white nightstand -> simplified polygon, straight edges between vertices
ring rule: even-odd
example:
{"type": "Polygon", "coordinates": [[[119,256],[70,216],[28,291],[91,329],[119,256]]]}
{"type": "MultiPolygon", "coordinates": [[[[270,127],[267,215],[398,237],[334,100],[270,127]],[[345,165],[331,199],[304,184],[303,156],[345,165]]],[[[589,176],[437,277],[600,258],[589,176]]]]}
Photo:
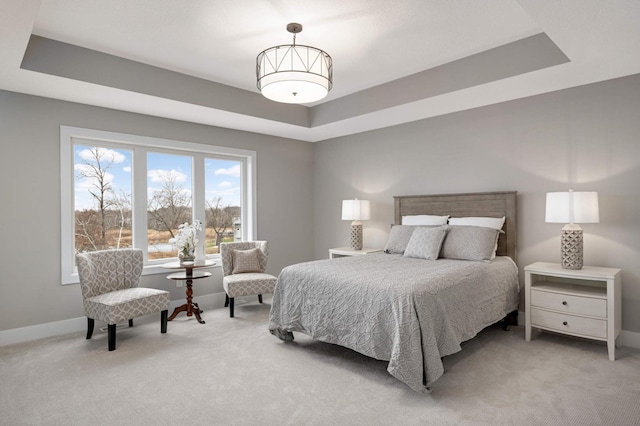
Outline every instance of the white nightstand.
{"type": "Polygon", "coordinates": [[[341,257],[354,256],[364,255],[383,251],[382,249],[364,248],[360,250],[355,250],[350,247],[342,247],[338,248],[333,248],[329,250],[329,258],[332,259],[341,257]]]}
{"type": "Polygon", "coordinates": [[[561,264],[538,262],[525,267],[525,340],[530,342],[532,329],[535,328],[607,342],[609,360],[615,360],[615,347],[621,347],[619,336],[621,331],[621,290],[622,282],[621,269],[586,266],[579,270],[562,269],[561,264]]]}

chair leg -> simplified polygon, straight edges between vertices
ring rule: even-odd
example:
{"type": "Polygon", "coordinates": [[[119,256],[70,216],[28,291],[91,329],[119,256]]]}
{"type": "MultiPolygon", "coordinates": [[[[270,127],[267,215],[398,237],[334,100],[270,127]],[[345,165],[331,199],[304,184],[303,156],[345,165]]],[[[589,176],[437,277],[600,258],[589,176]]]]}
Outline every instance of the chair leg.
{"type": "Polygon", "coordinates": [[[129,319],[128,321],[129,327],[133,327],[133,319],[129,319]]]}
{"type": "Polygon", "coordinates": [[[87,332],[86,339],[91,339],[94,329],[94,319],[90,318],[87,318],[87,332]]]}
{"type": "Polygon", "coordinates": [[[230,317],[233,318],[234,316],[234,298],[229,298],[229,299],[230,317]]]}
{"type": "Polygon", "coordinates": [[[225,295],[226,299],[225,297],[225,302],[224,307],[228,307],[229,305],[229,298],[228,294],[225,295]]]}
{"type": "Polygon", "coordinates": [[[108,324],[108,351],[112,351],[116,349],[116,324],[108,324]]]}
{"type": "Polygon", "coordinates": [[[263,303],[262,295],[260,293],[258,296],[259,303],[263,303]]]}
{"type": "Polygon", "coordinates": [[[161,312],[161,333],[166,333],[167,331],[167,326],[168,310],[164,310],[162,311],[161,312]]]}

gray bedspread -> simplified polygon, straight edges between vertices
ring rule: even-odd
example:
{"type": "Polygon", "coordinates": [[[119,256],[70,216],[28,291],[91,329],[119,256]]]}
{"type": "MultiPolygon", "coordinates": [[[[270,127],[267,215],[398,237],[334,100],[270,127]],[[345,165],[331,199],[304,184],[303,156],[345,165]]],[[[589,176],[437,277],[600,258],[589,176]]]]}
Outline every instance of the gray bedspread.
{"type": "Polygon", "coordinates": [[[518,269],[509,257],[498,257],[490,263],[441,259],[436,261],[408,258],[399,255],[380,253],[362,256],[322,260],[292,265],[283,269],[279,276],[273,298],[269,324],[270,331],[281,337],[290,332],[301,332],[321,341],[341,345],[376,359],[389,361],[388,372],[418,392],[426,391],[423,376],[428,387],[444,373],[441,357],[461,351],[460,343],[472,338],[485,327],[498,321],[518,307],[519,299],[518,269]]]}

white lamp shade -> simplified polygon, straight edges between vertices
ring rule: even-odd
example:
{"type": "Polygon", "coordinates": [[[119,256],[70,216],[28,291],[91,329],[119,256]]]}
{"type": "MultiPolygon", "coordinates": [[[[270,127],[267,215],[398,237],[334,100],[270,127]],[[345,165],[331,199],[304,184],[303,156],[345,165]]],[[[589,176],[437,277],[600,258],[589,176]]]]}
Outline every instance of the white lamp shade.
{"type": "Polygon", "coordinates": [[[279,73],[266,76],[262,79],[262,93],[265,97],[274,101],[285,103],[308,103],[320,100],[327,96],[328,92],[328,83],[321,77],[312,74],[301,72],[294,72],[284,73],[279,73]]]}
{"type": "Polygon", "coordinates": [[[599,223],[599,217],[598,196],[597,192],[578,192],[570,191],[568,192],[551,192],[546,194],[546,210],[545,221],[549,223],[599,223]]]}
{"type": "Polygon", "coordinates": [[[355,199],[353,200],[343,200],[342,205],[342,220],[370,220],[370,204],[368,200],[361,200],[355,199]]]}

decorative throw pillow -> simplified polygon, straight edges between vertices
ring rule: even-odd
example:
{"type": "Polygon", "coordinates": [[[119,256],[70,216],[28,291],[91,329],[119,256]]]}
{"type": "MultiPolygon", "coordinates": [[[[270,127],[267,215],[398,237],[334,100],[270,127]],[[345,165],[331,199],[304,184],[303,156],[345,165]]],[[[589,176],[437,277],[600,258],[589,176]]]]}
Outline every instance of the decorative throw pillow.
{"type": "Polygon", "coordinates": [[[415,226],[401,225],[394,225],[391,229],[387,243],[385,246],[384,251],[387,253],[394,253],[403,254],[411,237],[413,233],[416,228],[415,226]]]}
{"type": "Polygon", "coordinates": [[[439,227],[431,227],[433,228],[422,227],[415,229],[404,252],[404,256],[407,257],[420,258],[430,260],[436,260],[438,257],[442,243],[445,237],[447,228],[444,225],[439,227]]]}
{"type": "Polygon", "coordinates": [[[446,225],[449,217],[448,215],[444,216],[430,215],[409,215],[405,216],[402,216],[402,225],[428,225],[435,226],[446,225]]]}
{"type": "Polygon", "coordinates": [[[495,256],[495,249],[500,230],[486,227],[470,226],[449,226],[440,253],[440,258],[480,261],[490,262],[495,256]]]}
{"type": "Polygon", "coordinates": [[[233,250],[232,254],[233,256],[233,267],[232,274],[236,274],[254,272],[264,272],[261,270],[259,257],[260,251],[257,247],[252,249],[244,250],[233,250]]]}

